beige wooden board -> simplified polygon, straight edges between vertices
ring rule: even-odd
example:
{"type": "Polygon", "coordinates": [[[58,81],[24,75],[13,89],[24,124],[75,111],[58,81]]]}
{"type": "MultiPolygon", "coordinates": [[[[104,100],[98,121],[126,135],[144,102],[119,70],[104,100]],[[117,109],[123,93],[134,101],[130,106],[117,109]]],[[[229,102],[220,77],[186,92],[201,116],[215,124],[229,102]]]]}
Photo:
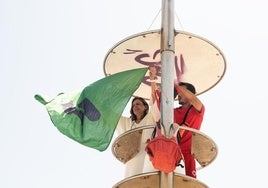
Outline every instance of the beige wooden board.
{"type": "MultiPolygon", "coordinates": [[[[160,181],[161,177],[160,176],[161,172],[150,172],[152,173],[147,173],[141,174],[127,178],[119,182],[112,187],[114,188],[160,188],[160,181]]],[[[207,188],[209,187],[200,181],[194,178],[190,177],[180,174],[175,174],[174,172],[173,177],[173,188],[207,188]]]]}
{"type": "MultiPolygon", "coordinates": [[[[149,126],[143,126],[127,131],[115,139],[112,145],[112,152],[115,157],[120,161],[124,163],[125,163],[134,157],[138,152],[140,147],[140,143],[142,132],[145,129],[152,129],[155,127],[151,125],[149,126]]],[[[179,128],[191,131],[193,132],[192,149],[192,153],[200,166],[197,166],[197,170],[207,166],[208,165],[216,158],[218,150],[216,143],[209,137],[200,131],[186,127],[178,126],[179,128]]]]}
{"type": "Polygon", "coordinates": [[[218,148],[215,142],[208,136],[200,131],[198,131],[194,129],[182,126],[178,126],[179,128],[187,130],[192,131],[192,145],[191,152],[194,156],[196,160],[199,164],[201,166],[197,166],[197,170],[202,168],[208,165],[214,161],[216,157],[218,152],[218,148]]]}
{"type": "Polygon", "coordinates": [[[204,135],[193,132],[192,143],[192,147],[191,151],[194,156],[196,160],[200,165],[200,167],[197,167],[197,169],[202,168],[208,165],[216,158],[218,150],[216,145],[211,139],[204,135]]]}
{"type": "Polygon", "coordinates": [[[135,128],[128,131],[124,133],[118,137],[116,139],[113,143],[112,146],[112,152],[117,159],[122,162],[125,163],[134,157],[139,151],[141,141],[142,131],[145,129],[152,129],[155,127],[153,126],[144,126],[136,128],[135,128]]]}
{"type": "MultiPolygon", "coordinates": [[[[221,80],[225,73],[226,67],[226,62],[223,53],[211,42],[199,36],[189,33],[181,31],[175,31],[174,45],[175,49],[174,54],[175,58],[174,65],[174,79],[177,79],[180,75],[180,81],[189,82],[195,86],[197,95],[203,93],[212,88],[221,80]]],[[[161,82],[161,53],[160,49],[161,39],[161,34],[160,30],[155,30],[141,33],[131,36],[121,41],[112,47],[105,56],[103,68],[106,76],[131,69],[155,66],[157,70],[156,78],[156,82],[160,84],[161,82]]],[[[146,99],[150,99],[151,87],[150,89],[149,70],[145,76],[145,77],[140,86],[133,95],[142,97],[146,99]]]]}

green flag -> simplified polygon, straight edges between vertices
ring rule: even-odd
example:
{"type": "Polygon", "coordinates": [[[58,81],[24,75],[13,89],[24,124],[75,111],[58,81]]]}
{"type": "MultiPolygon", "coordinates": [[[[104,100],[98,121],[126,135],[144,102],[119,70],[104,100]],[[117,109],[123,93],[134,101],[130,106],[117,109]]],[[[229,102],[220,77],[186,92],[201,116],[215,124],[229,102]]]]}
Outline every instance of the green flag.
{"type": "Polygon", "coordinates": [[[51,119],[51,120],[60,132],[72,139],[86,146],[102,151],[106,150],[110,143],[119,119],[124,109],[132,95],[140,85],[148,69],[149,68],[139,68],[118,73],[101,79],[86,87],[81,92],[63,93],[51,100],[47,100],[40,95],[35,95],[35,99],[44,104],[51,119]]]}

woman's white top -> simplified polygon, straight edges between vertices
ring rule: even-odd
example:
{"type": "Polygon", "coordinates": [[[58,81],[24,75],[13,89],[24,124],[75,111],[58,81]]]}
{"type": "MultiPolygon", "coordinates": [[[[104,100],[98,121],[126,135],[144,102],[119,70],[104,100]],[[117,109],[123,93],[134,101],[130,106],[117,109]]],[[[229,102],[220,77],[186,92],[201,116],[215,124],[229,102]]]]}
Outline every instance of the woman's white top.
{"type": "MultiPolygon", "coordinates": [[[[144,129],[142,135],[141,139],[141,143],[139,151],[132,159],[125,163],[125,177],[128,177],[142,173],[148,172],[157,171],[152,165],[146,152],[145,151],[146,141],[151,138],[152,133],[154,129],[144,129]]],[[[133,121],[128,117],[124,117],[122,116],[119,121],[116,129],[116,133],[119,135],[129,130],[142,126],[151,125],[155,125],[157,121],[159,121],[160,114],[158,109],[154,109],[157,108],[155,103],[154,105],[150,106],[150,110],[146,116],[144,117],[140,123],[136,123],[133,121]]]]}

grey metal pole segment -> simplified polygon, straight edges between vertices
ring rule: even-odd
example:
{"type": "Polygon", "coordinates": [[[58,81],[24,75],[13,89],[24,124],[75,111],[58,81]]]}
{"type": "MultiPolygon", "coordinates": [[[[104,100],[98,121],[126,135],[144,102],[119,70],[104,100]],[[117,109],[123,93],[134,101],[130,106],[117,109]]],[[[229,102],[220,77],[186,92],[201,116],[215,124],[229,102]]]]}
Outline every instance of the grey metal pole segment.
{"type": "MultiPolygon", "coordinates": [[[[169,131],[170,126],[173,122],[173,118],[174,114],[173,115],[174,101],[173,95],[174,81],[174,60],[175,62],[174,44],[174,0],[162,0],[162,17],[161,40],[161,59],[162,67],[161,72],[162,70],[161,81],[161,122],[164,126],[166,134],[165,136],[169,137],[169,131]]],[[[167,174],[161,171],[160,178],[160,188],[174,188],[173,181],[173,172],[167,174]]]]}

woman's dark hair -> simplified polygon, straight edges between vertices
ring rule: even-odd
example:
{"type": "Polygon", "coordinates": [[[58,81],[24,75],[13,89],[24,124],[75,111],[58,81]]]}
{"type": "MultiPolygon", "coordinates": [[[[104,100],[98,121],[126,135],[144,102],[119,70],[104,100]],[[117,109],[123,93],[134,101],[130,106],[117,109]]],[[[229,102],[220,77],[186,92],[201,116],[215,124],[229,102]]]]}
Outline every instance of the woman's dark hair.
{"type": "MultiPolygon", "coordinates": [[[[194,94],[196,94],[196,92],[195,88],[192,84],[185,82],[179,82],[179,86],[186,86],[186,88],[194,94]]],[[[176,89],[174,87],[174,98],[176,98],[178,94],[176,89]]]]}
{"type": "Polygon", "coordinates": [[[149,110],[149,106],[145,99],[144,99],[141,97],[134,97],[132,100],[131,104],[131,108],[130,112],[131,116],[130,117],[132,121],[135,121],[137,118],[133,111],[133,103],[135,100],[139,100],[144,104],[145,108],[144,115],[143,113],[143,118],[146,116],[149,110]]]}

